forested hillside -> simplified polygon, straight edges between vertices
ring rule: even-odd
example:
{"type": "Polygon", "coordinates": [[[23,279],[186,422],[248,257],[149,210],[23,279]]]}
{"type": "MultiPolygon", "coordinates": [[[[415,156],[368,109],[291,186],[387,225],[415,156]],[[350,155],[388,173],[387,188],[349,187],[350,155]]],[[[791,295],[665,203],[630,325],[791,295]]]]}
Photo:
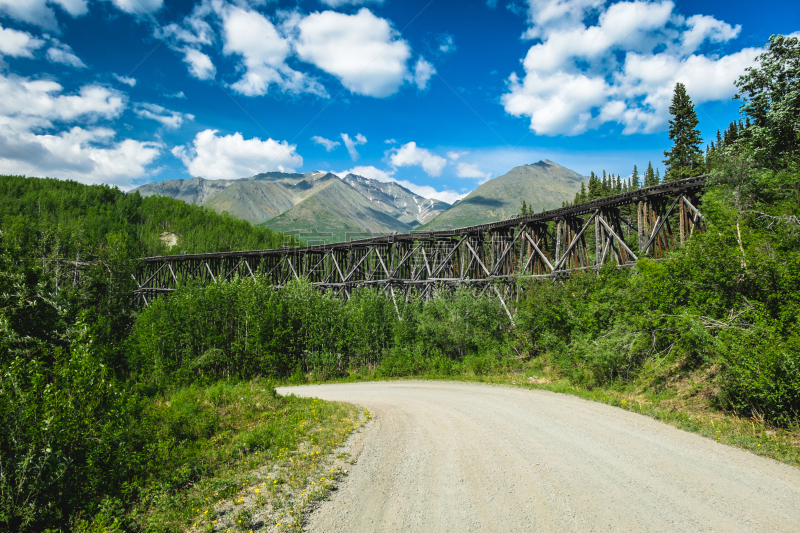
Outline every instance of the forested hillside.
{"type": "MultiPolygon", "coordinates": [[[[347,301],[298,281],[278,291],[262,278],[184,287],[141,310],[131,307],[131,275],[135,257],[166,251],[165,232],[179,238],[172,252],[278,246],[281,236],[165,198],[144,200],[107,187],[14,177],[2,178],[0,253],[0,502],[0,528],[12,531],[175,531],[215,527],[201,510],[209,500],[187,495],[198,486],[209,487],[203,498],[231,498],[242,484],[229,470],[246,468],[258,452],[278,457],[298,441],[293,431],[317,425],[317,410],[300,425],[297,399],[275,399],[267,379],[295,381],[422,375],[455,378],[542,373],[585,391],[631,391],[665,401],[670,412],[680,412],[693,402],[719,419],[733,416],[749,431],[773,436],[747,449],[798,464],[798,446],[777,443],[776,432],[796,434],[800,418],[800,39],[777,36],[737,85],[744,116],[703,151],[692,101],[682,85],[675,86],[664,180],[707,174],[701,205],[706,229],[661,261],[642,258],[634,268],[620,269],[613,264],[560,281],[519,281],[524,294],[514,307],[514,324],[489,291],[483,297],[467,288],[439,291],[427,302],[413,295],[395,301],[373,289],[356,290],[347,301]],[[79,283],[69,280],[76,264],[59,260],[90,262],[79,283]]],[[[594,176],[576,202],[626,186],[619,180],[594,176]]],[[[645,182],[661,178],[647,171],[645,182]]]]}

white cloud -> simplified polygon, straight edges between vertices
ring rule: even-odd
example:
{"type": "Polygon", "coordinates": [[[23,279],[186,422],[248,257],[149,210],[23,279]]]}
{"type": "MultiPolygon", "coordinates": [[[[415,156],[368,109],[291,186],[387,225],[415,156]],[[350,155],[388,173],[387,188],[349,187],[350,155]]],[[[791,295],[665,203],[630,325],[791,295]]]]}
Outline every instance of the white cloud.
{"type": "Polygon", "coordinates": [[[397,143],[396,139],[392,138],[382,141],[386,144],[395,144],[397,143]]]}
{"type": "Polygon", "coordinates": [[[459,193],[455,191],[446,189],[440,190],[428,185],[418,185],[405,180],[395,180],[397,183],[410,190],[416,194],[425,198],[432,198],[451,204],[465,197],[468,193],[459,193]]]}
{"type": "Polygon", "coordinates": [[[340,142],[331,140],[320,136],[313,136],[312,141],[319,145],[323,146],[327,152],[331,152],[335,148],[341,144],[340,142]]]}
{"type": "Polygon", "coordinates": [[[723,56],[697,53],[705,45],[726,43],[738,35],[740,28],[708,16],[697,15],[686,18],[675,12],[674,2],[667,0],[652,1],[646,0],[624,1],[606,6],[601,0],[531,0],[528,14],[530,27],[523,37],[539,40],[529,50],[523,62],[524,75],[510,74],[508,81],[508,91],[501,97],[505,110],[512,115],[529,117],[531,130],[544,135],[576,135],[611,121],[624,125],[623,133],[654,132],[666,127],[673,88],[678,81],[684,83],[695,104],[716,100],[727,100],[736,92],[733,83],[753,61],[760,50],[749,48],[723,56]],[[586,19],[598,21],[592,25],[584,24],[586,19]]]}
{"type": "Polygon", "coordinates": [[[4,76],[0,75],[0,92],[3,96],[0,100],[0,115],[17,117],[26,121],[33,127],[51,127],[54,121],[69,121],[80,119],[91,122],[101,118],[109,119],[117,117],[123,110],[125,106],[123,94],[99,85],[87,85],[80,88],[79,94],[67,95],[60,94],[63,88],[58,82],[46,80],[34,80],[13,75],[4,76]]]}
{"type": "Polygon", "coordinates": [[[129,14],[140,15],[154,13],[163,7],[163,0],[110,0],[118,9],[129,14]]]}
{"type": "Polygon", "coordinates": [[[269,139],[262,141],[257,138],[245,140],[239,132],[232,135],[217,136],[217,130],[207,129],[197,134],[191,146],[179,146],[172,149],[172,153],[182,161],[191,175],[212,179],[236,179],[250,176],[263,172],[275,171],[292,172],[303,163],[302,157],[296,153],[296,145],[291,145],[286,142],[269,139]]]}
{"type": "Polygon", "coordinates": [[[356,149],[356,146],[359,145],[366,144],[367,140],[362,134],[358,133],[355,138],[356,139],[351,139],[348,134],[342,132],[341,136],[349,154],[352,160],[355,161],[359,158],[359,154],[356,149]]]}
{"type": "Polygon", "coordinates": [[[319,0],[324,4],[328,6],[333,8],[337,8],[346,5],[365,5],[369,3],[379,4],[383,4],[384,0],[319,0]]]}
{"type": "Polygon", "coordinates": [[[46,54],[47,58],[50,62],[62,64],[76,68],[87,68],[83,61],[75,55],[71,47],[53,38],[53,45],[48,49],[46,54]]]}
{"type": "Polygon", "coordinates": [[[0,145],[0,164],[5,172],[30,175],[45,175],[88,183],[107,183],[128,188],[148,171],[147,167],[159,156],[163,147],[160,143],[135,141],[130,139],[116,140],[113,129],[91,125],[99,121],[118,117],[125,107],[124,95],[101,86],[93,85],[84,86],[75,94],[62,94],[64,88],[55,81],[35,80],[14,75],[0,76],[0,145]],[[80,121],[82,125],[63,128],[62,123],[80,121]]]}
{"type": "Polygon", "coordinates": [[[53,6],[57,6],[72,17],[82,16],[88,12],[88,0],[0,0],[0,12],[4,13],[9,17],[18,21],[52,30],[58,30],[58,25],[53,6]]]}
{"type": "Polygon", "coordinates": [[[408,61],[411,52],[407,42],[401,38],[387,20],[377,17],[367,8],[362,8],[355,14],[351,15],[329,11],[311,14],[297,23],[298,35],[295,48],[299,57],[338,78],[347,89],[356,94],[378,97],[385,97],[397,92],[406,79],[408,61]]]}
{"type": "Polygon", "coordinates": [[[471,163],[461,162],[457,164],[456,175],[460,178],[472,178],[476,179],[487,180],[491,178],[491,173],[485,172],[482,171],[477,163],[471,163]]]}
{"type": "Polygon", "coordinates": [[[467,151],[448,151],[446,155],[451,161],[455,161],[459,159],[461,157],[469,154],[471,152],[467,151]]]}
{"type": "Polygon", "coordinates": [[[5,56],[33,58],[33,52],[43,45],[44,41],[35,37],[28,32],[20,31],[0,26],[0,54],[5,56]]]}
{"type": "Polygon", "coordinates": [[[182,92],[184,91],[180,91],[172,94],[167,94],[163,96],[170,98],[185,99],[186,99],[186,95],[182,92]]]}
{"type": "Polygon", "coordinates": [[[382,170],[370,165],[371,166],[356,166],[347,171],[335,172],[340,178],[344,178],[349,174],[353,174],[382,182],[391,182],[396,181],[393,177],[393,171],[388,171],[382,170]]]}
{"type": "Polygon", "coordinates": [[[441,54],[447,54],[452,53],[456,51],[456,46],[454,40],[454,36],[450,34],[444,34],[438,37],[439,46],[438,49],[441,54]]]}
{"type": "Polygon", "coordinates": [[[131,77],[123,76],[115,73],[111,75],[118,81],[131,87],[133,87],[136,85],[137,81],[135,78],[131,77]]]}
{"type": "Polygon", "coordinates": [[[216,74],[216,69],[209,56],[202,52],[193,48],[186,48],[183,50],[184,54],[184,62],[188,65],[190,74],[194,77],[200,80],[213,80],[216,74]]]}
{"type": "Polygon", "coordinates": [[[440,176],[446,164],[446,159],[426,149],[418,147],[413,141],[391,151],[389,158],[393,167],[412,166],[417,165],[421,166],[426,173],[431,176],[440,176]]]}
{"type": "Polygon", "coordinates": [[[324,97],[328,96],[324,88],[314,79],[289,67],[285,62],[292,51],[289,42],[280,36],[274,25],[263,15],[255,11],[246,10],[236,7],[224,10],[224,54],[238,54],[242,56],[245,72],[242,78],[231,86],[238,93],[248,96],[264,95],[268,92],[270,85],[276,85],[285,91],[294,93],[309,92],[324,97]]]}
{"type": "Polygon", "coordinates": [[[194,120],[193,114],[185,114],[180,112],[169,110],[159,105],[150,103],[139,103],[134,106],[134,113],[141,118],[154,120],[160,123],[168,129],[176,129],[180,127],[184,120],[194,120]]]}
{"type": "Polygon", "coordinates": [[[428,83],[431,77],[436,74],[436,70],[434,66],[423,58],[420,57],[414,67],[414,73],[410,78],[419,90],[426,90],[428,87],[428,83]]]}

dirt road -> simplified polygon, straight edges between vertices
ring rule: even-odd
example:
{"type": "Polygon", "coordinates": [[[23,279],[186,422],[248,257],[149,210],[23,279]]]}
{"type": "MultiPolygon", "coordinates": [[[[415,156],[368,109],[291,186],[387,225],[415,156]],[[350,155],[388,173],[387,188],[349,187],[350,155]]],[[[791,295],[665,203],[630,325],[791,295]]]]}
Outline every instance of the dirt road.
{"type": "Polygon", "coordinates": [[[633,413],[566,395],[488,385],[430,382],[388,382],[279,388],[279,392],[359,404],[372,411],[373,421],[347,444],[357,461],[337,491],[310,516],[308,530],[314,532],[416,531],[420,532],[503,531],[787,531],[800,532],[800,470],[674,428],[633,413]]]}

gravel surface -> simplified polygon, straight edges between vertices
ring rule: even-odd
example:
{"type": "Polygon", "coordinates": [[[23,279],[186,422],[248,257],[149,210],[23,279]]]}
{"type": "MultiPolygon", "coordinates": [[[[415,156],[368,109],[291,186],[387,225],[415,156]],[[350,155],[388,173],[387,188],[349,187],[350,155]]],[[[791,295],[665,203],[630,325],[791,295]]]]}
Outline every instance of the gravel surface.
{"type": "Polygon", "coordinates": [[[348,441],[346,450],[357,461],[335,492],[308,517],[308,532],[438,531],[457,532],[467,531],[800,531],[800,469],[742,451],[624,410],[567,395],[498,386],[445,382],[417,382],[401,381],[278,388],[280,393],[355,403],[372,411],[373,421],[348,441]]]}

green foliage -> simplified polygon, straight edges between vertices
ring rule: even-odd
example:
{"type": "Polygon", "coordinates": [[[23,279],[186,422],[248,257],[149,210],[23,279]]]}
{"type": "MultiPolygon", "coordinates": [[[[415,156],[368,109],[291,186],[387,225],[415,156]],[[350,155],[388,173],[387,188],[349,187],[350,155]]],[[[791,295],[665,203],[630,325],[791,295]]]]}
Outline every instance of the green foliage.
{"type": "Polygon", "coordinates": [[[665,177],[666,181],[674,181],[703,174],[703,154],[699,147],[702,141],[697,126],[699,122],[696,115],[692,101],[682,83],[677,83],[675,87],[672,101],[669,111],[673,117],[669,122],[669,137],[673,144],[672,148],[664,152],[666,169],[665,177]]]}
{"type": "Polygon", "coordinates": [[[294,282],[278,292],[263,278],[247,278],[201,287],[189,287],[167,298],[156,299],[138,318],[130,338],[130,369],[144,382],[152,383],[161,388],[184,383],[210,383],[221,378],[248,379],[256,375],[301,380],[302,372],[311,373],[317,380],[340,376],[364,367],[379,368],[386,375],[403,375],[422,367],[451,368],[440,359],[459,363],[470,355],[503,354],[508,350],[505,337],[510,322],[495,297],[478,297],[470,290],[440,291],[435,298],[424,302],[413,296],[396,309],[391,297],[372,289],[357,289],[346,302],[330,293],[322,293],[306,282],[294,282]],[[409,361],[398,361],[409,356],[409,361]]]}
{"type": "MultiPolygon", "coordinates": [[[[773,169],[782,168],[797,160],[800,143],[800,38],[780,35],[770,36],[769,43],[765,52],[759,56],[757,66],[749,67],[736,83],[738,92],[735,98],[742,101],[741,111],[753,120],[745,129],[743,136],[745,149],[751,151],[759,164],[773,169]]],[[[725,145],[732,144],[726,137],[725,145]]]]}

